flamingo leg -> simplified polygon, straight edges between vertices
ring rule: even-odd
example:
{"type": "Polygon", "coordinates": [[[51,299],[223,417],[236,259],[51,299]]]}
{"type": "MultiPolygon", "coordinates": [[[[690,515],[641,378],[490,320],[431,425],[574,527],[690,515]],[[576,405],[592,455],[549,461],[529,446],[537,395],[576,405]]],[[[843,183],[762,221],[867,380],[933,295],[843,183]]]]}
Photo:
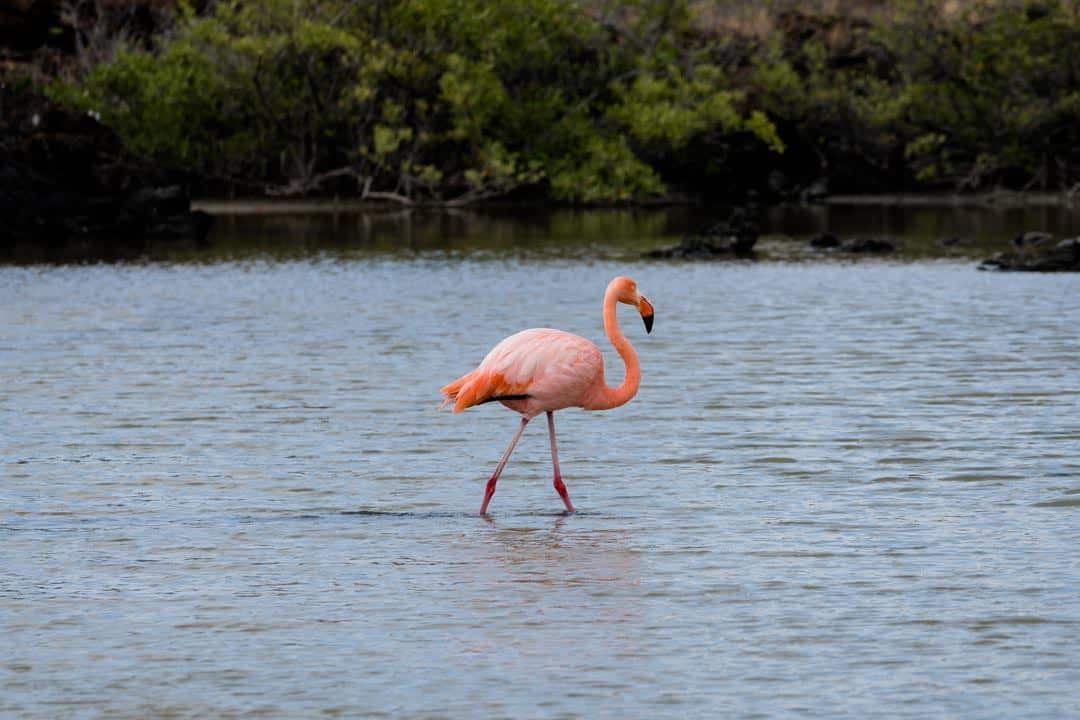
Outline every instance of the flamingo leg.
{"type": "Polygon", "coordinates": [[[554,474],[554,479],[553,484],[555,489],[561,497],[566,507],[567,513],[573,513],[574,509],[569,497],[567,489],[562,479],[558,461],[556,438],[553,411],[548,411],[547,416],[549,431],[551,451],[554,474]]]}
{"type": "Polygon", "coordinates": [[[522,416],[520,426],[513,436],[508,446],[493,473],[486,486],[484,497],[480,510],[480,516],[487,515],[487,507],[495,491],[497,481],[503,470],[517,442],[526,426],[529,421],[528,417],[522,416]]]}

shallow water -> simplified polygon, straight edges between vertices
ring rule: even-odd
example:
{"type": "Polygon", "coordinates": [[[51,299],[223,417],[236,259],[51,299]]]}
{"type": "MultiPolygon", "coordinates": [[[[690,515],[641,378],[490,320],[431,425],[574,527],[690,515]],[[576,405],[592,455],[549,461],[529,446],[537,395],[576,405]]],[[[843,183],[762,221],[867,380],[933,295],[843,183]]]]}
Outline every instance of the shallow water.
{"type": "Polygon", "coordinates": [[[224,262],[0,268],[0,717],[772,717],[1070,717],[1080,711],[1080,348],[1075,317],[1080,277],[978,273],[969,261],[836,263],[672,264],[559,258],[510,245],[511,251],[309,252],[289,261],[253,258],[224,262]],[[438,412],[438,387],[473,366],[496,341],[519,328],[551,324],[598,340],[617,379],[619,363],[601,334],[600,301],[605,282],[619,272],[633,275],[658,309],[652,336],[629,309],[621,317],[645,369],[638,398],[614,412],[557,414],[562,468],[578,513],[566,517],[552,488],[544,419],[529,426],[498,487],[489,521],[476,517],[484,482],[516,425],[512,412],[490,404],[457,416],[438,412]]]}

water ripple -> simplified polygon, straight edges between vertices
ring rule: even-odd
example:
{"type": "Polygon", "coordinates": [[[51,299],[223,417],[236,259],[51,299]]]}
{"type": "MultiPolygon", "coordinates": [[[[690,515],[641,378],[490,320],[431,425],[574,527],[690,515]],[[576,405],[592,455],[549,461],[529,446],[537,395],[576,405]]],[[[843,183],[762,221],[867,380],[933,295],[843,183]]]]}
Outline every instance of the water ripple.
{"type": "MultiPolygon", "coordinates": [[[[1080,278],[988,275],[951,263],[709,265],[578,262],[526,255],[516,258],[365,257],[206,264],[0,268],[0,632],[7,642],[0,668],[0,716],[18,718],[66,716],[625,717],[936,717],[1076,717],[1080,637],[1077,495],[1080,491],[1080,338],[1074,328],[1080,278]],[[437,412],[437,387],[478,362],[494,342],[522,327],[553,325],[601,340],[600,296],[607,278],[633,274],[659,309],[653,335],[625,319],[645,372],[636,400],[610,413],[560,413],[560,458],[578,512],[567,517],[552,487],[545,431],[530,425],[499,487],[489,520],[475,516],[484,483],[517,421],[492,404],[458,416],[437,412]]],[[[618,361],[602,342],[616,380],[618,361]]]]}

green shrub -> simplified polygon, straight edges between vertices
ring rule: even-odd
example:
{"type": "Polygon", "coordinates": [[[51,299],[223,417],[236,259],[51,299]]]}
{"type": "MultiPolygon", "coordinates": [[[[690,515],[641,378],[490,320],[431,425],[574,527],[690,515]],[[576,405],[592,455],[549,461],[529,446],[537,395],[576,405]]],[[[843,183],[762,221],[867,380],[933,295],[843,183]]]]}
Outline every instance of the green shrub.
{"type": "Polygon", "coordinates": [[[333,190],[410,202],[461,204],[528,186],[555,199],[576,202],[623,202],[658,194],[689,176],[702,184],[733,174],[738,185],[761,179],[786,147],[804,178],[839,177],[843,189],[922,187],[1069,187],[1080,181],[1080,51],[1080,15],[1074,2],[989,0],[944,13],[939,0],[891,0],[856,18],[775,12],[771,31],[739,34],[718,23],[700,0],[603,0],[585,3],[571,0],[286,0],[219,0],[203,16],[184,10],[152,50],[128,45],[77,77],[51,85],[52,97],[100,115],[135,153],[202,177],[263,186],[270,192],[298,194],[333,190]]]}
{"type": "Polygon", "coordinates": [[[349,2],[345,0],[268,0],[252,4],[234,0],[217,3],[208,15],[184,15],[154,53],[129,47],[74,81],[53,85],[53,96],[99,114],[138,153],[183,170],[212,177],[262,181],[274,192],[305,193],[348,178],[370,196],[453,204],[504,193],[522,185],[542,185],[556,199],[592,202],[622,201],[664,191],[664,184],[649,163],[649,154],[679,147],[699,133],[749,131],[775,150],[781,147],[772,125],[761,112],[747,114],[740,93],[731,89],[718,70],[672,50],[683,3],[670,3],[675,11],[654,16],[645,5],[626,32],[659,33],[651,53],[621,38],[571,0],[449,0],[349,2]]]}

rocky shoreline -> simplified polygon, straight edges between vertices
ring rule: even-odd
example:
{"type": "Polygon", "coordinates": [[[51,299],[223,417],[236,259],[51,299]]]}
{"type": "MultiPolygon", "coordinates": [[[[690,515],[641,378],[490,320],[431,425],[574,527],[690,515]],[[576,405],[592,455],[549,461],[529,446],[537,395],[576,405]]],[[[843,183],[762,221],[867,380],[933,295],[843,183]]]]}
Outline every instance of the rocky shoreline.
{"type": "Polygon", "coordinates": [[[759,209],[754,205],[734,208],[726,219],[707,226],[698,233],[686,236],[679,244],[659,248],[643,253],[644,257],[652,259],[691,259],[754,258],[753,249],[760,235],[759,209]]]}
{"type": "MultiPolygon", "coordinates": [[[[230,213],[230,203],[207,202],[195,209],[183,179],[145,163],[125,150],[115,134],[92,117],[57,108],[41,97],[23,92],[17,99],[10,87],[0,87],[0,217],[0,261],[21,263],[135,259],[146,256],[151,243],[204,243],[217,212],[230,213]]],[[[756,258],[755,248],[760,234],[760,206],[754,202],[731,209],[725,217],[685,236],[680,243],[644,252],[648,259],[712,260],[756,258]]],[[[978,267],[985,270],[1041,272],[1080,272],[1080,238],[1057,240],[1045,232],[1026,232],[1013,239],[1011,249],[986,258],[978,267]]],[[[899,249],[897,240],[877,237],[843,237],[824,231],[805,240],[812,253],[839,255],[888,255],[899,249]]],[[[282,210],[272,201],[247,210],[260,213],[282,210]]],[[[285,203],[288,212],[307,212],[306,203],[285,203]]],[[[344,202],[351,210],[363,212],[368,205],[344,202]]],[[[941,240],[943,248],[961,242],[956,237],[941,240]]],[[[313,207],[327,208],[327,201],[305,201],[313,207]]],[[[945,205],[956,200],[943,197],[945,205]]]]}
{"type": "MultiPolygon", "coordinates": [[[[707,225],[698,232],[686,235],[679,243],[660,247],[640,253],[643,258],[657,260],[664,259],[698,261],[753,260],[760,256],[755,250],[760,234],[759,207],[734,207],[726,219],[707,225]]],[[[1031,231],[1016,236],[1011,242],[1012,250],[995,253],[978,264],[978,269],[1012,272],[1080,272],[1080,236],[1057,241],[1050,233],[1031,231]]],[[[893,238],[867,236],[841,237],[831,232],[820,232],[800,240],[789,238],[782,244],[805,248],[797,257],[828,256],[889,256],[901,249],[903,242],[893,238]]],[[[937,244],[942,249],[969,246],[961,237],[951,236],[940,240],[937,244]]],[[[776,247],[775,238],[771,244],[776,247]]]]}
{"type": "Polygon", "coordinates": [[[1071,238],[1055,242],[1050,234],[1038,232],[1029,232],[1019,236],[1012,241],[1015,250],[997,253],[980,264],[979,269],[1018,272],[1080,272],[1080,237],[1071,238]]]}

